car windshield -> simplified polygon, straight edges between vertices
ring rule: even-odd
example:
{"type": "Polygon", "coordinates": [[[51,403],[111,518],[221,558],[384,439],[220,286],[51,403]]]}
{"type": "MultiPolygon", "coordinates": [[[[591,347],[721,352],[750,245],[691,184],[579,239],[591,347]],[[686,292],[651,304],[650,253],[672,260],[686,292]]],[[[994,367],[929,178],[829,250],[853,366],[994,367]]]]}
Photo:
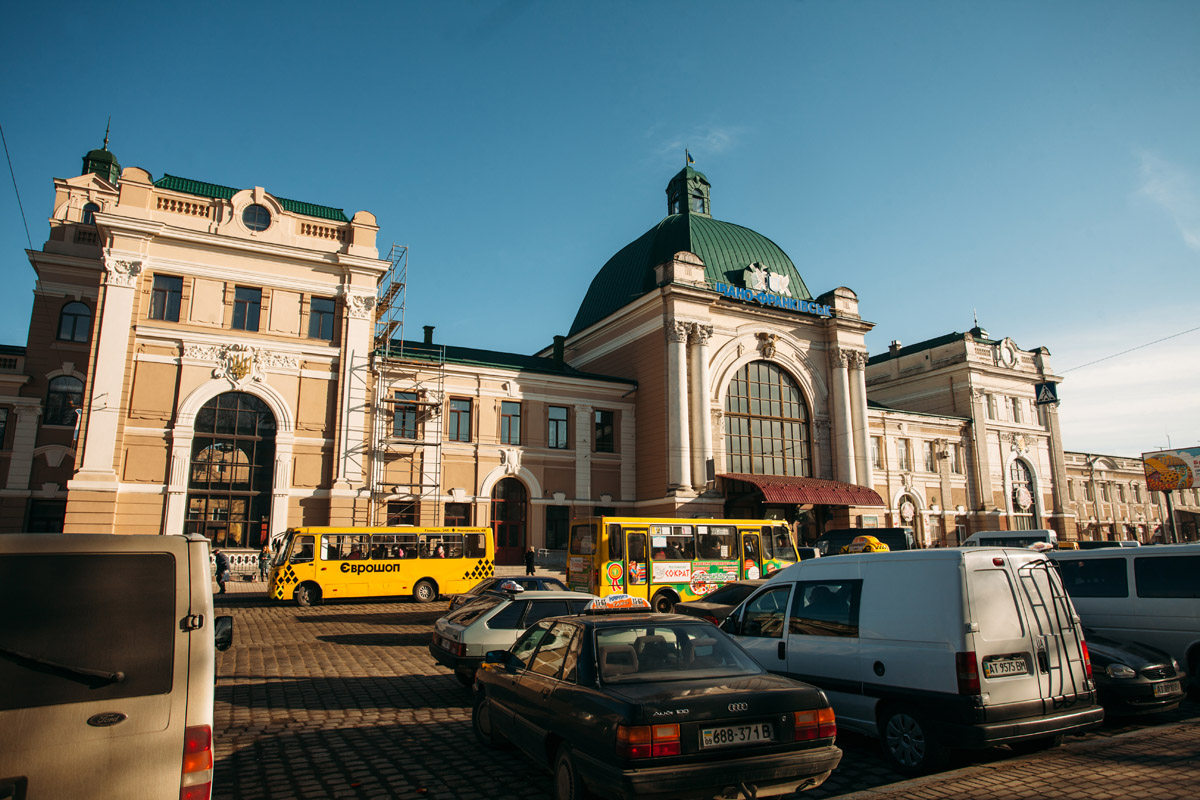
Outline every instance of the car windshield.
{"type": "Polygon", "coordinates": [[[469,625],[506,600],[502,597],[494,595],[484,595],[472,601],[447,615],[444,619],[448,622],[464,626],[469,625]]]}
{"type": "Polygon", "coordinates": [[[600,627],[594,632],[600,679],[606,683],[631,683],[673,681],[761,674],[763,670],[743,651],[722,632],[707,624],[672,621],[664,624],[636,624],[600,627]]]}

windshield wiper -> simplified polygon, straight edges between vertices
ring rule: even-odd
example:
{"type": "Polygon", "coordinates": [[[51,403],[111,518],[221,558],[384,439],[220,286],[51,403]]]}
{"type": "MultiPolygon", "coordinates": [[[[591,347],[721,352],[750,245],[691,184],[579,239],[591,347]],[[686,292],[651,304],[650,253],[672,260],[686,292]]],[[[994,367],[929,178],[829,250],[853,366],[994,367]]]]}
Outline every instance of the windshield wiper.
{"type": "Polygon", "coordinates": [[[14,663],[33,671],[41,672],[81,683],[93,689],[124,681],[126,676],[124,672],[109,672],[61,664],[39,657],[6,648],[0,648],[0,656],[14,663]]]}

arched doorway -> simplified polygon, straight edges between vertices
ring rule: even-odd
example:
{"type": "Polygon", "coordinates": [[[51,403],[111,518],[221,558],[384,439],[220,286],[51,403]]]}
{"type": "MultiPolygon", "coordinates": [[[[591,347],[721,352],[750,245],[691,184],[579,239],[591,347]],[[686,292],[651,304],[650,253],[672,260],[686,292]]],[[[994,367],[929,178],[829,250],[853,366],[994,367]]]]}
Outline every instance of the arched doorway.
{"type": "Polygon", "coordinates": [[[1015,459],[1010,466],[1010,493],[1012,508],[1012,530],[1036,530],[1037,511],[1031,473],[1027,464],[1019,459],[1015,459]]]}
{"type": "Polygon", "coordinates": [[[273,414],[263,401],[247,393],[229,392],[208,400],[197,413],[189,465],[187,503],[184,531],[207,536],[214,546],[259,549],[269,536],[269,522],[275,450],[276,421],[273,414]]]}
{"type": "Polygon", "coordinates": [[[523,484],[515,478],[504,478],[497,483],[492,492],[491,499],[491,517],[496,543],[496,563],[500,565],[517,565],[521,563],[526,544],[527,493],[523,484]]]}

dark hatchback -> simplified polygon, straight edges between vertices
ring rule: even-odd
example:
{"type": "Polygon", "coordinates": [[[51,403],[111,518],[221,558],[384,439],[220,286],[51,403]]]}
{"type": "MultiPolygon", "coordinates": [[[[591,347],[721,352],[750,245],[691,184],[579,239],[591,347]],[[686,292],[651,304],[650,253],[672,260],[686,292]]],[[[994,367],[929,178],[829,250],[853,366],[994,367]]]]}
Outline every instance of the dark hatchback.
{"type": "Polygon", "coordinates": [[[568,587],[559,579],[547,576],[535,576],[512,577],[498,576],[484,579],[465,593],[456,595],[451,598],[449,610],[453,611],[465,605],[490,590],[498,589],[502,583],[513,582],[526,591],[568,591],[568,587]]]}
{"type": "Polygon", "coordinates": [[[717,626],[747,597],[767,581],[763,578],[754,580],[741,580],[729,582],[699,600],[676,603],[673,612],[704,619],[717,626]]]}
{"type": "Polygon", "coordinates": [[[1187,675],[1170,655],[1158,649],[1134,642],[1124,642],[1105,637],[1086,627],[1084,631],[1100,702],[1108,715],[1134,715],[1166,711],[1176,708],[1185,697],[1187,685],[1187,675]]]}
{"type": "Polygon", "coordinates": [[[588,613],[545,620],[532,627],[507,651],[489,652],[476,677],[473,725],[477,738],[492,747],[512,743],[553,774],[554,797],[567,800],[595,792],[607,798],[709,798],[766,797],[815,787],[825,780],[841,759],[833,713],[823,693],[810,685],[767,673],[722,631],[696,617],[642,612],[588,613]]]}

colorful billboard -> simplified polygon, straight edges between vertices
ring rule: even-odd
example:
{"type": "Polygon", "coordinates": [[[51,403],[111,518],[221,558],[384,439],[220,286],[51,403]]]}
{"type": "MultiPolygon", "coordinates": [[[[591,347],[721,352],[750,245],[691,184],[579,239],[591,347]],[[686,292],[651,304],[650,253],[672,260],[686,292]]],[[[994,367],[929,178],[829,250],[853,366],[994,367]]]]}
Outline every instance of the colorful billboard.
{"type": "Polygon", "coordinates": [[[1153,491],[1170,491],[1200,487],[1200,447],[1190,449],[1163,451],[1143,454],[1144,469],[1148,488],[1153,491]]]}

